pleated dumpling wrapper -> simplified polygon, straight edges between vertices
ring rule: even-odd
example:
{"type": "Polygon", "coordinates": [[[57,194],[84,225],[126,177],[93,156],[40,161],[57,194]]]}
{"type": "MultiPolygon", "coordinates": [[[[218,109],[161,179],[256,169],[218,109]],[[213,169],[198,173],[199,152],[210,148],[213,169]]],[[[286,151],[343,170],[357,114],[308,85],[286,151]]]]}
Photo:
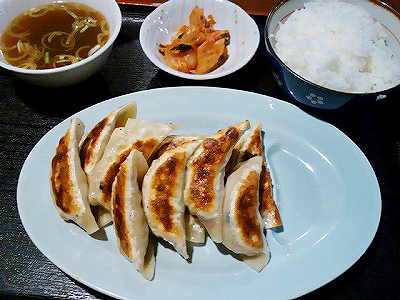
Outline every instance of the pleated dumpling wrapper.
{"type": "Polygon", "coordinates": [[[71,220],[77,224],[89,234],[96,232],[99,228],[90,209],[88,198],[88,185],[86,176],[81,166],[79,155],[79,143],[84,131],[84,124],[80,119],[72,119],[66,132],[61,138],[51,162],[50,178],[51,194],[54,203],[60,216],[66,220],[71,220]]]}
{"type": "Polygon", "coordinates": [[[132,102],[119,107],[114,110],[92,127],[90,131],[86,133],[80,144],[80,153],[81,165],[87,176],[89,177],[96,164],[101,158],[112,133],[116,127],[120,127],[124,126],[128,118],[136,118],[136,103],[132,102]]]}
{"type": "Polygon", "coordinates": [[[162,238],[172,244],[179,254],[181,254],[185,259],[189,258],[186,245],[185,216],[185,205],[182,196],[184,181],[185,169],[189,158],[200,144],[202,140],[198,140],[185,143],[177,147],[166,151],[157,159],[153,161],[143,181],[142,192],[143,190],[143,205],[150,228],[155,235],[162,238]]]}
{"type": "Polygon", "coordinates": [[[256,156],[239,165],[241,166],[229,176],[226,183],[223,207],[224,218],[223,231],[223,245],[233,252],[240,255],[243,260],[251,267],[258,272],[268,263],[270,254],[268,247],[264,239],[263,229],[261,217],[258,210],[259,204],[259,183],[263,160],[262,156],[256,156]]]}
{"type": "Polygon", "coordinates": [[[205,136],[193,134],[187,134],[183,135],[171,135],[165,138],[154,152],[151,159],[152,160],[159,158],[163,153],[169,150],[174,149],[188,142],[202,140],[206,137],[205,136]]]}
{"type": "Polygon", "coordinates": [[[138,178],[138,170],[148,169],[147,163],[142,153],[137,150],[133,149],[125,160],[121,165],[113,183],[112,192],[111,210],[114,230],[116,234],[120,252],[130,261],[134,264],[136,268],[147,280],[151,280],[154,275],[155,266],[154,245],[149,240],[149,228],[142,205],[142,194],[139,187],[138,178]]]}
{"type": "Polygon", "coordinates": [[[197,216],[199,220],[206,228],[208,233],[214,242],[218,243],[222,242],[222,206],[224,194],[224,187],[225,167],[231,155],[233,148],[245,130],[249,129],[249,120],[244,121],[220,130],[215,134],[204,139],[202,143],[196,150],[188,162],[185,178],[184,200],[191,214],[197,216]]]}
{"type": "MultiPolygon", "coordinates": [[[[124,127],[120,127],[115,129],[112,134],[103,155],[101,159],[96,165],[89,179],[89,200],[92,205],[101,205],[108,210],[110,210],[110,203],[112,184],[121,164],[133,149],[140,150],[147,161],[158,146],[169,134],[175,126],[147,120],[135,119],[128,119],[124,127]]],[[[143,179],[139,177],[139,183],[143,179]]]]}
{"type": "Polygon", "coordinates": [[[273,198],[271,177],[267,165],[263,151],[261,131],[261,124],[257,121],[253,126],[250,131],[243,135],[237,145],[235,145],[230,163],[232,171],[238,167],[243,162],[255,156],[264,156],[262,170],[260,177],[260,199],[259,197],[260,205],[259,210],[264,223],[265,228],[270,228],[282,226],[280,215],[276,204],[273,198]]]}

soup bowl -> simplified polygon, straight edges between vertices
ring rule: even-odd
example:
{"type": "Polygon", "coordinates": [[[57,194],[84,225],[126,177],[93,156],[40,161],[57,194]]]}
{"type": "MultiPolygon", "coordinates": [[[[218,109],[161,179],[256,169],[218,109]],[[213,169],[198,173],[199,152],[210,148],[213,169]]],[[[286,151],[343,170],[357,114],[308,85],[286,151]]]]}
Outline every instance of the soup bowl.
{"type": "MultiPolygon", "coordinates": [[[[342,107],[352,107],[353,104],[361,104],[365,101],[378,100],[383,99],[390,95],[398,94],[400,89],[400,81],[386,89],[373,91],[357,92],[352,92],[335,90],[318,84],[309,80],[295,72],[288,64],[281,59],[277,53],[275,35],[281,23],[284,23],[293,12],[304,7],[304,0],[281,0],[272,8],[267,18],[264,37],[270,64],[273,74],[278,83],[284,91],[300,103],[316,108],[325,109],[336,109],[342,107]]],[[[380,1],[374,0],[341,0],[344,2],[348,2],[363,8],[373,19],[382,24],[387,36],[385,43],[386,43],[397,57],[400,57],[400,16],[399,12],[380,1]]],[[[347,26],[352,26],[350,22],[347,26]]]]}
{"type": "MultiPolygon", "coordinates": [[[[96,72],[104,64],[112,49],[113,44],[120,31],[122,20],[121,11],[115,0],[75,0],[73,1],[61,1],[64,2],[77,2],[88,6],[96,10],[102,14],[108,22],[110,33],[108,41],[98,50],[90,56],[72,64],[60,67],[48,69],[26,69],[13,66],[6,61],[0,50],[0,66],[16,76],[26,81],[36,85],[50,87],[58,87],[71,85],[82,81],[88,78],[96,72]]],[[[10,21],[16,16],[22,12],[41,4],[51,3],[56,1],[30,0],[19,1],[9,0],[0,0],[0,31],[2,34],[10,21]]]]}

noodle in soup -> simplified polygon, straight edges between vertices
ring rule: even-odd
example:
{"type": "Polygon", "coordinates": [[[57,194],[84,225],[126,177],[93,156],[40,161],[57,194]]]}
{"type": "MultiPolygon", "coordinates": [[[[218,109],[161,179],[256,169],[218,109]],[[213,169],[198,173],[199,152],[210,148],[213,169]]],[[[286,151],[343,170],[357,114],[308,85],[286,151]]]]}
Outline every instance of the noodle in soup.
{"type": "Polygon", "coordinates": [[[38,6],[30,9],[16,16],[8,25],[2,35],[1,39],[0,48],[4,57],[9,64],[18,67],[30,69],[46,69],[65,66],[81,60],[91,55],[100,49],[107,41],[109,37],[109,26],[105,18],[101,13],[86,5],[74,2],[58,2],[38,6]]]}

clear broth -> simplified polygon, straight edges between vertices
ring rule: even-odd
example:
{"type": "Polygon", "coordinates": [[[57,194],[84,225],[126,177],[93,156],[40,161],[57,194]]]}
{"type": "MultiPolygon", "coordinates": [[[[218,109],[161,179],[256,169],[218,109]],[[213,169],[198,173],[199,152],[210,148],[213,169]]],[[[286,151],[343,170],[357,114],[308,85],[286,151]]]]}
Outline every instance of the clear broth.
{"type": "Polygon", "coordinates": [[[52,3],[35,7],[16,16],[9,24],[2,35],[0,44],[2,53],[7,62],[12,65],[19,67],[33,69],[45,69],[63,66],[79,61],[91,55],[104,45],[108,39],[109,35],[109,27],[107,22],[101,13],[86,5],[74,2],[63,2],[59,3],[52,3]]]}

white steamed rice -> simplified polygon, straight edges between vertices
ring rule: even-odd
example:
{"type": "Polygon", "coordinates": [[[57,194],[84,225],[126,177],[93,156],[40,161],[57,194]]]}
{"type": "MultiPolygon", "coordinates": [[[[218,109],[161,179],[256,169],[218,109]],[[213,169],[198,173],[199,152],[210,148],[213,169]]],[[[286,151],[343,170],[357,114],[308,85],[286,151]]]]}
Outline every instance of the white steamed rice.
{"type": "Polygon", "coordinates": [[[306,2],[303,9],[297,10],[290,15],[284,23],[280,23],[275,36],[275,50],[280,59],[288,65],[293,71],[312,82],[334,90],[357,93],[380,91],[397,85],[400,81],[400,58],[395,56],[386,44],[387,32],[380,23],[375,21],[365,10],[352,4],[338,1],[317,0],[310,2],[306,2]]]}

